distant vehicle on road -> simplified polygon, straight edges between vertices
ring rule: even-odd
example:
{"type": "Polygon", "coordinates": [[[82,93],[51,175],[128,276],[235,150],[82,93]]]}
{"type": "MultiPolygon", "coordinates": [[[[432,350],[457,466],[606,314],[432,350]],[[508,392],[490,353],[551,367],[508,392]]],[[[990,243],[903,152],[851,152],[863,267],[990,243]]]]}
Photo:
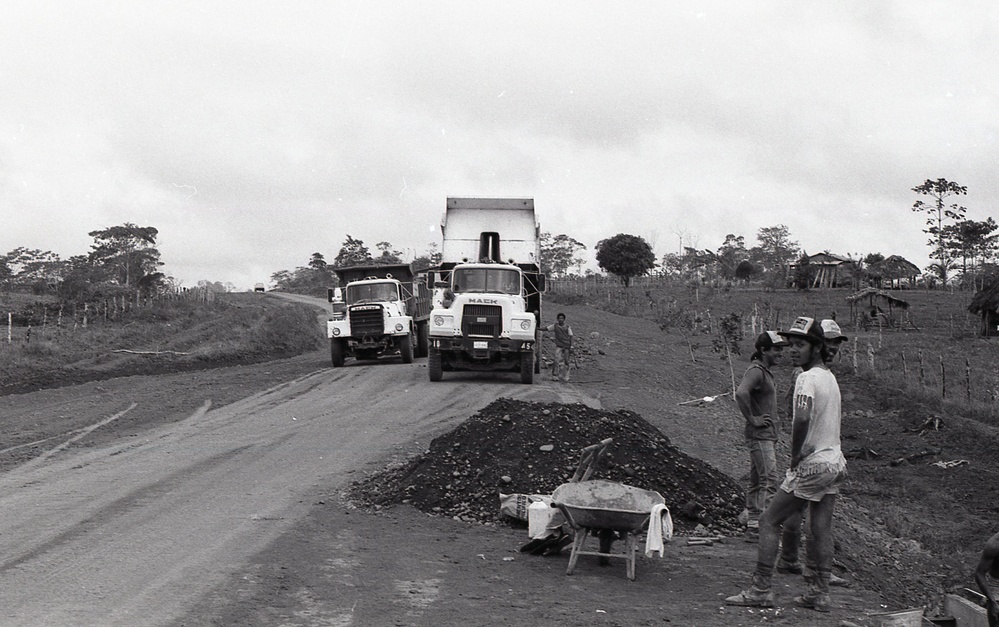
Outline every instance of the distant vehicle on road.
{"type": "Polygon", "coordinates": [[[265,292],[265,285],[262,283],[257,283],[254,288],[254,292],[265,292]]]}

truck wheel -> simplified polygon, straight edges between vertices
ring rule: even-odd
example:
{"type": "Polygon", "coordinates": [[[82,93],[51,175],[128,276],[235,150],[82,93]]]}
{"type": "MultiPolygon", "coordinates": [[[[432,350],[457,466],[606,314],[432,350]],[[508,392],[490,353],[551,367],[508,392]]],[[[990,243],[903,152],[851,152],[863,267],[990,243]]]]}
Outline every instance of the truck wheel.
{"type": "Polygon", "coordinates": [[[413,354],[413,337],[411,333],[401,339],[401,343],[400,350],[403,363],[409,364],[413,362],[414,355],[413,354]]]}
{"type": "Polygon", "coordinates": [[[342,367],[345,361],[343,341],[336,338],[331,338],[330,342],[331,354],[331,360],[333,367],[342,367]]]}
{"type": "Polygon", "coordinates": [[[417,343],[415,356],[420,358],[428,356],[428,322],[422,322],[417,324],[417,343]]]}
{"type": "Polygon", "coordinates": [[[534,372],[534,351],[521,353],[520,378],[522,383],[529,384],[533,384],[534,372]]]}
{"type": "Polygon", "coordinates": [[[431,348],[428,354],[428,371],[430,381],[435,382],[440,381],[442,378],[443,372],[441,355],[439,349],[431,348]]]}

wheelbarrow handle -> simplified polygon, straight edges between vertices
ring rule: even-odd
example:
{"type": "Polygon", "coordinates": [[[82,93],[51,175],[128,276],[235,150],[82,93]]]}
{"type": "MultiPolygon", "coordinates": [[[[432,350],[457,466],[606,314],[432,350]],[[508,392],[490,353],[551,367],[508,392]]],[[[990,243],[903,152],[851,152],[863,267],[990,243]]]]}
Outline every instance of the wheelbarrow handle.
{"type": "Polygon", "coordinates": [[[571,528],[575,531],[581,530],[580,528],[576,523],[573,518],[568,508],[564,504],[556,502],[553,502],[551,505],[557,508],[562,514],[565,520],[571,528]]]}

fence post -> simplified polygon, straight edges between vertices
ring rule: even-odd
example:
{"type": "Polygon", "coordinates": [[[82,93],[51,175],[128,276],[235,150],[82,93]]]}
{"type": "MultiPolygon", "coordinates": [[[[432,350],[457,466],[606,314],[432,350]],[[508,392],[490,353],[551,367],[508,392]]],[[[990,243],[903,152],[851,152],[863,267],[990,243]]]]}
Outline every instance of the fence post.
{"type": "Polygon", "coordinates": [[[925,386],[924,380],[925,378],[925,374],[923,362],[923,357],[922,350],[919,350],[917,354],[918,358],[918,377],[919,383],[921,388],[925,386]]]}
{"type": "Polygon", "coordinates": [[[903,376],[903,388],[907,386],[907,364],[904,349],[901,353],[901,357],[903,376]]]}
{"type": "Polygon", "coordinates": [[[941,384],[941,398],[944,399],[946,398],[946,374],[944,361],[942,353],[940,357],[941,384]]]}
{"type": "Polygon", "coordinates": [[[967,403],[970,410],[972,404],[972,395],[971,376],[970,359],[966,356],[966,367],[965,371],[966,377],[967,399],[967,403]]]}

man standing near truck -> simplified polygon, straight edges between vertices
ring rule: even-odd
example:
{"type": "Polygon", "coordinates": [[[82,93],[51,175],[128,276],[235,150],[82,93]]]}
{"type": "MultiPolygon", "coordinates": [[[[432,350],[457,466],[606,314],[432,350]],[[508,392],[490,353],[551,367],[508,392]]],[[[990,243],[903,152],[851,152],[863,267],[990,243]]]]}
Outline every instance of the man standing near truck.
{"type": "Polygon", "coordinates": [[[559,380],[562,382],[568,382],[573,334],[572,328],[566,322],[566,314],[559,312],[556,317],[556,322],[545,328],[546,331],[553,332],[556,349],[556,356],[553,365],[553,380],[559,380]]]}

